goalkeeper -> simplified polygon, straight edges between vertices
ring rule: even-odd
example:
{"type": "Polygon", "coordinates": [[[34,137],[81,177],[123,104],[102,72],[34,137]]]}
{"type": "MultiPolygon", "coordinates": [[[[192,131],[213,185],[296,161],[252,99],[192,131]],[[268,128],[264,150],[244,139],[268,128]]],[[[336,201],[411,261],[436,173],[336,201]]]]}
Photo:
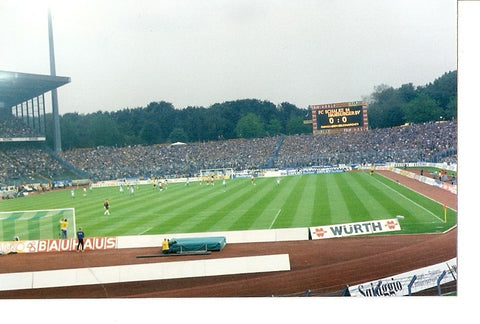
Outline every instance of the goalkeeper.
{"type": "Polygon", "coordinates": [[[61,238],[64,239],[68,238],[67,237],[67,234],[68,222],[66,218],[60,220],[61,238]]]}

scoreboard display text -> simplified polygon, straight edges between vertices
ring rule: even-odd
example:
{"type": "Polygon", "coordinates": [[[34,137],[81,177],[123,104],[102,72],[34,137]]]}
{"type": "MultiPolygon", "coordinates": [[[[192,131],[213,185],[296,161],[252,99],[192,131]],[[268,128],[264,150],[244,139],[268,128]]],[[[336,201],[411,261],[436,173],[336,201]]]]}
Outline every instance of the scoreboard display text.
{"type": "Polygon", "coordinates": [[[368,123],[366,115],[366,106],[365,102],[349,102],[317,105],[311,106],[312,114],[312,120],[313,132],[317,133],[354,130],[352,128],[360,130],[366,129],[368,127],[368,123]]]}

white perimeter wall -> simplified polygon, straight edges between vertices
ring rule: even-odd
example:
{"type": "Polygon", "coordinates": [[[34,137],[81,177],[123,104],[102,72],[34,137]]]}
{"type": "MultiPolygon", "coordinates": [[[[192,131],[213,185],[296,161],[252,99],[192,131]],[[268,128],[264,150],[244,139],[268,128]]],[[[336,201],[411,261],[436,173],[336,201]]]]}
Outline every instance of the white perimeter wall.
{"type": "MultiPolygon", "coordinates": [[[[275,255],[253,256],[173,262],[162,262],[150,264],[141,264],[117,266],[42,271],[0,274],[0,290],[35,289],[41,288],[84,285],[167,279],[197,277],[278,271],[290,271],[289,254],[275,255]]],[[[117,248],[131,248],[156,247],[160,249],[163,239],[195,237],[213,237],[222,236],[226,238],[227,244],[238,243],[286,241],[301,240],[309,240],[309,228],[294,228],[288,229],[254,230],[199,233],[188,233],[132,236],[117,236],[117,248]]]]}
{"type": "Polygon", "coordinates": [[[247,273],[253,273],[277,271],[290,271],[289,254],[278,254],[276,255],[253,256],[217,259],[212,259],[172,262],[164,262],[145,264],[69,269],[14,273],[0,274],[0,290],[38,289],[43,288],[103,284],[127,282],[184,278],[214,276],[247,273]]]}
{"type": "Polygon", "coordinates": [[[121,236],[117,237],[117,248],[129,248],[152,247],[161,247],[161,244],[164,238],[171,239],[171,238],[208,237],[216,237],[221,236],[226,238],[227,245],[234,243],[272,242],[281,241],[309,240],[309,228],[294,228],[292,229],[249,230],[241,231],[207,232],[208,233],[187,233],[169,234],[151,235],[129,236],[121,236]]]}

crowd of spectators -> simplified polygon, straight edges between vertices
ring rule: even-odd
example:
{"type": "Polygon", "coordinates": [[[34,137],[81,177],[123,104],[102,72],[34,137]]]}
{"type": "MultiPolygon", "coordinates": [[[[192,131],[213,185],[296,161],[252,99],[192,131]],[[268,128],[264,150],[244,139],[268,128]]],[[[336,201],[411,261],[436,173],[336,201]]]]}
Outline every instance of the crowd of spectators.
{"type": "Polygon", "coordinates": [[[265,163],[272,155],[280,137],[271,137],[267,138],[239,139],[180,144],[176,145],[166,144],[159,144],[151,146],[138,145],[122,147],[100,147],[89,149],[77,149],[62,152],[60,156],[89,174],[95,179],[113,179],[133,177],[141,177],[145,178],[165,176],[169,177],[177,175],[182,176],[193,176],[201,170],[220,168],[231,168],[239,170],[265,167],[265,163]]]}
{"type": "Polygon", "coordinates": [[[28,126],[21,120],[17,118],[12,115],[8,115],[0,117],[0,138],[7,138],[5,139],[17,138],[34,137],[39,136],[38,132],[32,128],[28,126]]]}
{"type": "Polygon", "coordinates": [[[11,145],[10,148],[0,150],[0,183],[5,183],[11,181],[13,179],[17,182],[30,182],[39,180],[39,175],[42,176],[41,180],[53,179],[60,177],[65,174],[67,170],[59,161],[55,159],[45,150],[41,148],[30,147],[26,146],[13,148],[11,145]]]}
{"type": "MultiPolygon", "coordinates": [[[[441,157],[447,157],[448,162],[456,163],[457,133],[457,122],[437,123],[414,124],[406,126],[355,132],[347,132],[315,135],[309,134],[267,137],[263,138],[223,140],[193,143],[159,144],[150,146],[136,145],[121,147],[102,147],[68,150],[58,153],[62,159],[88,174],[91,179],[102,180],[137,177],[141,178],[183,176],[193,176],[201,170],[231,168],[235,170],[258,169],[267,167],[282,168],[328,165],[397,162],[403,163],[424,161],[431,162],[442,162],[441,157]]],[[[0,181],[13,177],[42,175],[47,179],[66,172],[65,167],[44,150],[28,148],[0,150],[0,181]]]]}
{"type": "Polygon", "coordinates": [[[457,125],[455,121],[437,123],[433,122],[390,128],[385,128],[359,132],[337,133],[318,135],[307,134],[287,136],[284,141],[276,159],[276,167],[293,167],[300,166],[351,164],[397,162],[417,162],[421,161],[436,162],[444,161],[443,157],[447,156],[450,162],[456,162],[455,158],[457,145],[457,125]]]}

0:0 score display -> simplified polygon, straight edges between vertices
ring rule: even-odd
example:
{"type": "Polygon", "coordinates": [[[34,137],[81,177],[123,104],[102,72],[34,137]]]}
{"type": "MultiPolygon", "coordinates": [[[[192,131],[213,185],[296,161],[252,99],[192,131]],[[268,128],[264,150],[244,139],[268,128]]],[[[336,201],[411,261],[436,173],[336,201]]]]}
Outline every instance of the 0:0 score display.
{"type": "Polygon", "coordinates": [[[316,117],[317,130],[338,128],[349,127],[363,127],[363,105],[355,105],[357,106],[337,107],[331,107],[326,108],[316,109],[315,113],[316,117]]]}

